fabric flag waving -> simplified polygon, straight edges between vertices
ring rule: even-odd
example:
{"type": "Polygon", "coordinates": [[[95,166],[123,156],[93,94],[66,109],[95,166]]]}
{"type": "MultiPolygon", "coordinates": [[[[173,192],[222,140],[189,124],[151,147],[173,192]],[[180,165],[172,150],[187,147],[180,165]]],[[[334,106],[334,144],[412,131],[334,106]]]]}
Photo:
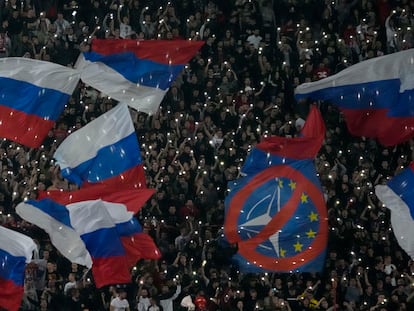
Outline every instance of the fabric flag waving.
{"type": "MultiPolygon", "coordinates": [[[[71,231],[71,235],[78,235],[84,244],[84,246],[92,259],[92,272],[96,286],[101,287],[107,285],[121,283],[129,283],[131,279],[128,261],[126,256],[126,252],[121,240],[121,235],[129,234],[137,228],[136,224],[131,218],[132,213],[128,213],[124,205],[98,200],[94,200],[78,202],[66,205],[61,205],[49,199],[44,199],[39,201],[30,200],[19,204],[16,208],[17,213],[24,219],[33,223],[39,226],[46,223],[44,219],[61,224],[60,230],[71,231]]],[[[63,244],[53,244],[59,251],[71,246],[69,239],[63,244]]],[[[48,228],[42,227],[50,234],[51,238],[55,232],[49,232],[48,228]]],[[[70,253],[66,251],[64,255],[70,253]]]]}
{"type": "MultiPolygon", "coordinates": [[[[154,193],[154,189],[122,189],[114,192],[112,186],[100,185],[74,191],[68,192],[58,190],[39,192],[39,199],[49,198],[58,203],[63,205],[67,205],[72,203],[90,200],[99,199],[116,204],[123,204],[128,212],[129,218],[136,222],[132,215],[137,213],[142,207],[148,199],[154,193]]],[[[126,255],[131,266],[135,264],[139,259],[159,259],[161,255],[151,236],[143,232],[139,223],[134,223],[135,229],[129,232],[124,231],[120,234],[122,243],[126,251],[126,255]]]]}
{"type": "Polygon", "coordinates": [[[76,202],[78,202],[99,199],[105,201],[124,204],[129,212],[138,213],[149,198],[154,194],[155,190],[154,189],[135,187],[123,187],[114,191],[113,185],[97,184],[92,187],[82,188],[80,190],[72,191],[51,190],[43,191],[39,191],[38,199],[49,198],[56,202],[64,205],[76,202]]]}
{"type": "Polygon", "coordinates": [[[0,60],[0,136],[17,142],[26,146],[35,148],[40,146],[42,142],[60,115],[79,81],[80,73],[73,69],[49,62],[36,60],[25,58],[13,58],[4,58],[0,60]]]}
{"type": "Polygon", "coordinates": [[[0,307],[10,311],[17,311],[20,307],[24,290],[24,280],[26,264],[31,262],[33,251],[37,250],[37,246],[31,238],[25,235],[0,226],[0,307]]]}
{"type": "Polygon", "coordinates": [[[109,96],[121,102],[125,102],[130,106],[139,111],[151,114],[156,112],[164,96],[171,84],[181,72],[186,64],[191,60],[204,43],[200,41],[180,40],[149,40],[139,41],[135,40],[96,39],[92,40],[92,51],[81,54],[77,61],[76,68],[82,71],[81,77],[82,81],[109,96]]]}
{"type": "Polygon", "coordinates": [[[66,207],[57,204],[49,199],[38,201],[28,201],[24,203],[20,203],[16,208],[16,212],[24,219],[43,229],[47,233],[49,234],[51,242],[62,255],[72,262],[91,268],[92,266],[92,259],[82,240],[79,235],[74,229],[71,223],[69,213],[66,207]]]}
{"type": "Polygon", "coordinates": [[[118,104],[118,105],[70,135],[60,144],[54,154],[55,161],[60,167],[62,176],[70,181],[79,185],[86,183],[103,183],[116,185],[120,183],[125,183],[137,185],[142,187],[146,186],[145,176],[138,141],[127,104],[118,104]]]}
{"type": "Polygon", "coordinates": [[[318,81],[299,85],[295,91],[295,97],[299,99],[307,97],[317,100],[325,100],[336,104],[343,113],[349,132],[354,135],[375,138],[382,144],[386,146],[392,146],[403,142],[414,136],[414,49],[411,49],[371,59],[358,63],[347,68],[334,75],[318,81]]]}
{"type": "Polygon", "coordinates": [[[314,166],[313,160],[320,148],[325,134],[325,127],[320,114],[316,107],[312,107],[301,133],[301,137],[291,138],[273,136],[265,138],[253,148],[247,158],[242,170],[243,177],[229,183],[230,192],[225,201],[226,211],[224,229],[225,236],[229,243],[238,243],[238,252],[235,257],[241,271],[250,272],[270,271],[287,272],[293,271],[310,272],[322,271],[328,236],[327,214],[324,199],[314,166]]]}
{"type": "Polygon", "coordinates": [[[414,194],[413,190],[414,184],[414,162],[413,162],[400,173],[388,181],[386,185],[377,185],[375,188],[375,192],[380,201],[382,201],[391,212],[391,223],[395,237],[403,250],[414,260],[414,194]]]}

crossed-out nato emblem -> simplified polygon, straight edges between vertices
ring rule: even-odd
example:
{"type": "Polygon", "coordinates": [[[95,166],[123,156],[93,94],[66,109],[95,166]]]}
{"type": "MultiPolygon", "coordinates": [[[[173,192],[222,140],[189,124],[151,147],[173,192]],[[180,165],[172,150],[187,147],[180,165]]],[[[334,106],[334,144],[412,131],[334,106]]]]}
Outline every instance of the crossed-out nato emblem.
{"type": "Polygon", "coordinates": [[[321,259],[312,268],[309,264],[323,254],[326,248],[328,232],[327,217],[325,202],[317,180],[313,163],[309,161],[300,161],[301,169],[296,169],[290,165],[273,165],[250,177],[245,177],[234,181],[234,191],[228,199],[225,227],[225,234],[230,243],[238,243],[238,256],[244,258],[248,264],[264,270],[291,272],[296,271],[303,271],[320,270],[323,264],[321,259]],[[308,178],[313,174],[315,178],[308,178]]]}

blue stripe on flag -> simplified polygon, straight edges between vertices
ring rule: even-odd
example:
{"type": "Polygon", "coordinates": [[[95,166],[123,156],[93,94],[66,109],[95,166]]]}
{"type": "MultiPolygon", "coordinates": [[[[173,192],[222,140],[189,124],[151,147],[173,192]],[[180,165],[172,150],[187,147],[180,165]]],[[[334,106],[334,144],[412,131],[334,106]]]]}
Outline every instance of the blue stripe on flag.
{"type": "Polygon", "coordinates": [[[51,89],[36,86],[30,83],[9,78],[0,77],[0,83],[1,87],[0,92],[0,105],[24,112],[28,114],[32,114],[48,120],[57,120],[63,110],[66,103],[68,102],[70,95],[51,89]]]}
{"type": "Polygon", "coordinates": [[[0,264],[1,262],[0,271],[0,278],[13,281],[16,285],[23,286],[24,280],[24,273],[26,265],[26,260],[25,256],[14,256],[4,250],[0,248],[0,264]]]}
{"type": "Polygon", "coordinates": [[[134,234],[142,232],[142,228],[140,224],[136,218],[134,217],[132,217],[130,221],[125,222],[116,224],[117,232],[118,230],[119,235],[123,237],[128,236],[130,236],[134,234]]]}
{"type": "Polygon", "coordinates": [[[163,90],[167,90],[171,84],[171,83],[182,70],[185,65],[168,65],[159,63],[149,60],[137,58],[134,53],[130,52],[109,55],[107,56],[99,54],[95,52],[84,53],[85,59],[91,62],[100,62],[111,68],[133,83],[149,87],[159,88],[163,90]]]}
{"type": "Polygon", "coordinates": [[[63,205],[57,203],[51,200],[51,199],[46,198],[40,201],[30,200],[26,202],[25,203],[33,206],[37,208],[66,226],[73,229],[73,228],[70,221],[70,215],[68,209],[63,205]]]}
{"type": "Polygon", "coordinates": [[[102,148],[98,151],[96,156],[73,168],[64,168],[61,172],[62,176],[72,181],[81,181],[86,180],[90,182],[97,182],[116,176],[143,162],[139,150],[137,151],[137,142],[136,134],[133,133],[113,144],[102,148]],[[77,173],[72,175],[72,171],[77,173]],[[76,176],[80,175],[80,179],[76,176]]]}
{"type": "Polygon", "coordinates": [[[398,196],[404,201],[409,208],[409,211],[413,220],[414,220],[414,191],[411,190],[414,189],[414,173],[411,167],[407,167],[407,168],[403,170],[397,175],[388,181],[387,186],[398,196]]]}
{"type": "Polygon", "coordinates": [[[393,117],[407,117],[414,116],[414,90],[412,89],[410,90],[406,90],[403,92],[398,94],[398,101],[395,106],[395,107],[390,108],[388,115],[388,116],[393,117]]]}
{"type": "Polygon", "coordinates": [[[125,255],[125,251],[121,243],[116,227],[109,228],[104,228],[91,232],[81,235],[81,238],[84,242],[90,254],[93,259],[100,258],[105,258],[117,256],[121,256],[125,255]]]}
{"type": "Polygon", "coordinates": [[[395,94],[398,94],[400,86],[400,79],[393,79],[391,80],[384,80],[348,85],[329,87],[314,91],[306,94],[298,93],[294,96],[298,99],[309,97],[321,100],[325,100],[332,101],[341,108],[348,109],[372,109],[389,108],[394,106],[396,101],[395,94]]]}

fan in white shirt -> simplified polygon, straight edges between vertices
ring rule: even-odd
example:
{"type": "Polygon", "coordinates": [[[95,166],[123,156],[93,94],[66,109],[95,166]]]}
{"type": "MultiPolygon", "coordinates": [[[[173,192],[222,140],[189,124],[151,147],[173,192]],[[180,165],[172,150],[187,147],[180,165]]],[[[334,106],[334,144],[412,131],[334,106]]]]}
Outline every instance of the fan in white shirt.
{"type": "Polygon", "coordinates": [[[122,289],[120,290],[119,291],[118,296],[111,301],[110,306],[110,311],[130,311],[129,304],[128,300],[126,299],[127,295],[126,291],[122,289]]]}
{"type": "Polygon", "coordinates": [[[137,306],[137,310],[140,311],[147,311],[151,304],[151,301],[148,294],[148,290],[145,288],[140,288],[140,290],[138,292],[138,297],[137,302],[138,300],[137,306]]]}

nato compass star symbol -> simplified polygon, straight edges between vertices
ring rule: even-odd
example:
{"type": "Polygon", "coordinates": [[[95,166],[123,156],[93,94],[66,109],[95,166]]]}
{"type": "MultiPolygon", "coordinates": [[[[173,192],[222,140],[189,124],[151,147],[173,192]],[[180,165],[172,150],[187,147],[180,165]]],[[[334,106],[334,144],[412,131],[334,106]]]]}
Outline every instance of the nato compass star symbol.
{"type": "MultiPolygon", "coordinates": [[[[267,195],[257,202],[253,206],[246,216],[246,221],[240,224],[240,229],[245,230],[250,238],[251,237],[259,233],[261,228],[265,226],[272,220],[273,216],[280,211],[281,207],[281,190],[284,186],[284,180],[278,178],[274,178],[275,183],[273,193],[267,195]],[[258,214],[257,212],[260,208],[264,211],[257,216],[252,218],[252,214],[258,214]],[[265,201],[269,201],[266,208],[262,208],[263,202],[267,202],[265,201]]],[[[277,257],[284,257],[286,252],[285,250],[280,248],[279,243],[279,237],[280,231],[278,230],[273,234],[269,237],[269,241],[272,246],[274,252],[276,253],[277,257]]],[[[290,181],[288,186],[292,191],[296,188],[296,184],[294,181],[290,181]]],[[[260,243],[259,247],[270,250],[272,249],[270,247],[260,243]]]]}

